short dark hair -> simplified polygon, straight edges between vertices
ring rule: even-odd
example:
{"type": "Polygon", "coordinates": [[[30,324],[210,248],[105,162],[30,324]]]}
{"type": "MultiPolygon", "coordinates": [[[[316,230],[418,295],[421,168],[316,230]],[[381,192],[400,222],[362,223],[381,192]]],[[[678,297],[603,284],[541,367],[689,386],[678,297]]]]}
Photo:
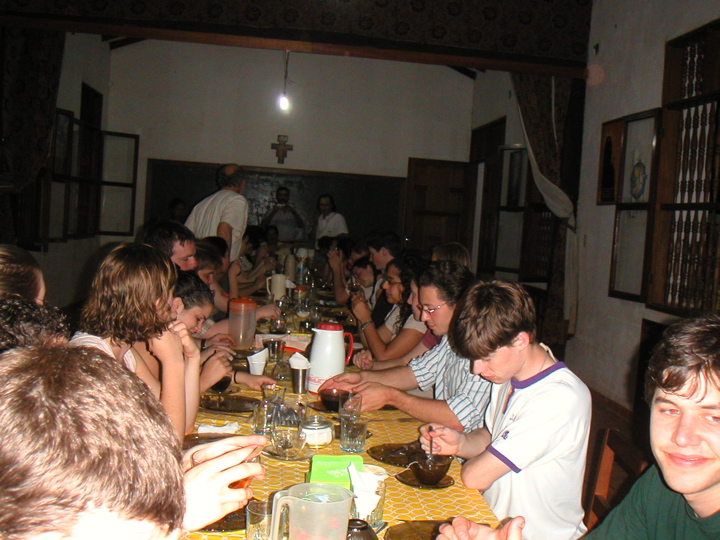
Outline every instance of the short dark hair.
{"type": "Polygon", "coordinates": [[[384,230],[376,230],[368,235],[367,242],[368,248],[371,248],[379,252],[382,248],[386,248],[389,253],[394,257],[396,257],[400,254],[401,242],[400,238],[395,232],[384,230]]]}
{"type": "Polygon", "coordinates": [[[210,236],[202,239],[202,241],[206,242],[213,245],[223,257],[228,253],[228,245],[225,239],[221,237],[217,236],[210,236]]]}
{"type": "Polygon", "coordinates": [[[412,312],[412,308],[407,302],[411,293],[411,284],[413,280],[417,280],[418,275],[420,275],[425,268],[427,264],[424,260],[419,257],[409,255],[405,256],[400,255],[387,263],[386,272],[392,267],[397,268],[403,288],[402,299],[399,310],[400,312],[394,331],[398,334],[412,312]]]}
{"type": "Polygon", "coordinates": [[[358,259],[353,263],[351,269],[356,267],[361,268],[366,268],[371,267],[374,273],[376,270],[375,266],[371,261],[369,256],[363,256],[358,259]]]}
{"type": "Polygon", "coordinates": [[[535,308],[532,299],[521,284],[496,280],[488,282],[479,282],[471,286],[461,298],[455,310],[448,335],[451,346],[456,353],[462,357],[475,360],[485,358],[491,353],[502,347],[510,345],[520,332],[527,332],[532,343],[536,340],[535,308]]]}
{"type": "Polygon", "coordinates": [[[174,290],[174,296],[181,299],[185,309],[190,309],[194,307],[201,306],[214,305],[214,296],[213,292],[207,284],[199,277],[195,271],[179,271],[174,290]]]}
{"type": "Polygon", "coordinates": [[[276,191],[276,197],[279,193],[284,192],[290,193],[290,189],[288,187],[284,186],[279,186],[276,191]]]}
{"type": "Polygon", "coordinates": [[[230,163],[231,164],[226,164],[219,167],[216,173],[216,183],[218,188],[229,187],[236,187],[242,184],[242,182],[246,179],[247,171],[239,165],[230,163]]]}
{"type": "Polygon", "coordinates": [[[322,237],[318,239],[317,243],[318,249],[323,250],[329,250],[332,245],[332,244],[335,239],[335,237],[329,236],[322,236],[322,237]]]}
{"type": "Polygon", "coordinates": [[[195,259],[197,263],[196,271],[202,270],[208,268],[213,268],[218,271],[222,265],[222,255],[213,243],[204,240],[200,240],[195,243],[196,250],[195,255],[195,259]]]}
{"type": "Polygon", "coordinates": [[[17,294],[30,300],[36,300],[40,292],[40,286],[42,273],[38,262],[27,250],[11,244],[0,244],[0,294],[17,294]]]}
{"type": "Polygon", "coordinates": [[[163,220],[149,225],[142,231],[138,238],[139,243],[147,244],[161,251],[169,257],[172,257],[175,243],[184,244],[188,242],[195,242],[195,237],[191,230],[183,225],[173,221],[163,220]]]}
{"type": "Polygon", "coordinates": [[[38,304],[34,301],[15,295],[5,295],[0,298],[0,353],[18,347],[29,346],[56,339],[70,339],[70,329],[66,317],[56,308],[48,304],[38,304]]]}
{"type": "Polygon", "coordinates": [[[243,236],[248,238],[248,242],[253,249],[256,250],[260,247],[261,244],[264,239],[264,232],[260,226],[247,226],[243,236]]]}
{"type": "Polygon", "coordinates": [[[185,508],[185,496],[180,463],[180,448],[171,424],[160,403],[144,383],[115,360],[94,348],[58,344],[14,349],[0,355],[0,504],[0,530],[4,539],[19,540],[50,532],[70,536],[78,520],[91,509],[104,509],[128,520],[149,521],[168,534],[182,527],[185,508]]]}
{"type": "Polygon", "coordinates": [[[659,344],[654,349],[645,378],[646,400],[651,403],[656,390],[660,389],[668,393],[675,393],[690,382],[689,392],[693,395],[701,378],[720,387],[720,316],[712,314],[696,318],[683,320],[674,324],[666,329],[659,344]]]}
{"type": "Polygon", "coordinates": [[[417,281],[418,287],[426,287],[431,286],[435,287],[441,300],[453,306],[457,304],[458,302],[475,280],[473,273],[465,266],[454,261],[445,260],[432,263],[419,275],[417,281]]]}

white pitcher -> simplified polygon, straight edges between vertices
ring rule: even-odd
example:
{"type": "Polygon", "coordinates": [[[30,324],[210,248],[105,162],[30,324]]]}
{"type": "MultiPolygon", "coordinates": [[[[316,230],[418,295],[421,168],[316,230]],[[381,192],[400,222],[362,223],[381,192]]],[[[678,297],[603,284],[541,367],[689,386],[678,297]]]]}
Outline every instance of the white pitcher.
{"type": "Polygon", "coordinates": [[[286,295],[286,278],[285,274],[274,274],[266,278],[266,288],[268,293],[273,295],[275,300],[279,300],[286,295]]]}
{"type": "Polygon", "coordinates": [[[342,325],[334,323],[320,323],[317,327],[312,329],[315,334],[311,345],[310,360],[310,370],[308,376],[307,390],[315,394],[325,380],[343,372],[352,355],[354,342],[352,334],[343,331],[342,325]],[[346,352],[344,340],[345,336],[350,341],[346,352]]]}

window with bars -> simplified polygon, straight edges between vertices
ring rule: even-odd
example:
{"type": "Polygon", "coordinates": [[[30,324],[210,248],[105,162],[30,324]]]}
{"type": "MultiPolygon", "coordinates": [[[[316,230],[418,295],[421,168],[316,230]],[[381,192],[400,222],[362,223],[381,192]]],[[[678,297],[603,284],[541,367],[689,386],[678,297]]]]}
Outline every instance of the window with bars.
{"type": "Polygon", "coordinates": [[[717,195],[720,184],[720,131],[718,102],[720,98],[720,20],[667,43],[663,93],[663,120],[664,134],[661,148],[653,243],[653,255],[648,304],[663,310],[686,314],[720,309],[720,200],[717,195]]]}

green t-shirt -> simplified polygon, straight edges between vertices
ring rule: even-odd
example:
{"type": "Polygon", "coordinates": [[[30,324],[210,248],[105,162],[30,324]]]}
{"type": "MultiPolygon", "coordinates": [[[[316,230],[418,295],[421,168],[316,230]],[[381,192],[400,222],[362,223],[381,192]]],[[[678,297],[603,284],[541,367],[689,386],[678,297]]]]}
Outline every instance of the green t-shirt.
{"type": "Polygon", "coordinates": [[[638,480],[620,505],[611,512],[600,526],[587,535],[585,539],[594,540],[716,540],[720,537],[720,511],[707,518],[697,518],[682,495],[668,488],[661,479],[657,469],[654,465],[638,480]]]}

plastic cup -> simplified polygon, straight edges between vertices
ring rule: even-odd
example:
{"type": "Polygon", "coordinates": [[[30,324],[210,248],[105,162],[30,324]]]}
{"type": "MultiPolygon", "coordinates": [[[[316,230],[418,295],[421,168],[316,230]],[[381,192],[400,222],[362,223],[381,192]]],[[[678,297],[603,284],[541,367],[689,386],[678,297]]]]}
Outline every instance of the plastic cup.
{"type": "Polygon", "coordinates": [[[255,375],[263,375],[266,363],[264,360],[252,360],[248,359],[248,366],[250,374],[255,375]]]}

